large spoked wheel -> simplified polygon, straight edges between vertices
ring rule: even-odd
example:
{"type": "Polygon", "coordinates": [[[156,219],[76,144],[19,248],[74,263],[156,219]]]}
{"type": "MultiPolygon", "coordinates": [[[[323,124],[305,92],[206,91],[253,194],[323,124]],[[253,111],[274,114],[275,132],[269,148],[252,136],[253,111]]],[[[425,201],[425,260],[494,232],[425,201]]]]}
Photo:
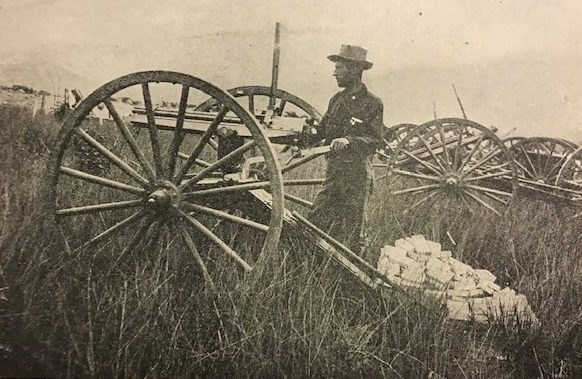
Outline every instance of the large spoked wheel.
{"type": "Polygon", "coordinates": [[[575,150],[574,146],[570,143],[561,139],[539,137],[523,139],[511,147],[510,151],[517,165],[517,170],[520,183],[522,187],[533,189],[540,192],[546,192],[550,193],[554,192],[559,172],[570,155],[575,150]]]}
{"type": "MultiPolygon", "coordinates": [[[[568,195],[575,205],[582,206],[582,147],[572,152],[564,162],[557,176],[555,185],[568,195]]],[[[582,215],[582,211],[578,211],[572,218],[578,218],[582,215]]]]}
{"type": "Polygon", "coordinates": [[[390,127],[385,127],[384,136],[384,142],[388,145],[393,142],[400,143],[406,136],[413,129],[419,125],[407,123],[402,124],[398,124],[390,127]]]}
{"type": "Polygon", "coordinates": [[[558,139],[561,140],[564,144],[568,145],[574,150],[578,149],[580,147],[577,144],[571,141],[564,139],[558,139]]]}
{"type": "MultiPolygon", "coordinates": [[[[284,145],[278,154],[281,164],[285,190],[284,194],[287,208],[301,212],[308,210],[312,205],[312,201],[325,174],[325,163],[322,157],[323,153],[308,149],[301,150],[289,145],[284,145]]],[[[248,110],[262,121],[266,111],[269,100],[272,95],[275,99],[274,115],[286,117],[301,117],[319,121],[322,116],[314,107],[302,99],[284,90],[276,89],[271,96],[271,87],[261,86],[243,86],[230,89],[228,92],[237,99],[242,106],[246,106],[248,110]]],[[[208,99],[197,106],[195,110],[205,112],[210,111],[217,108],[217,99],[208,99]]]]}
{"type": "Polygon", "coordinates": [[[387,162],[391,153],[407,134],[410,131],[418,125],[407,123],[399,124],[389,127],[384,127],[384,135],[383,137],[384,147],[378,149],[377,154],[378,157],[381,162],[387,162]]]}
{"type": "Polygon", "coordinates": [[[151,71],[131,74],[109,82],[87,97],[64,122],[49,163],[48,198],[51,210],[71,251],[121,262],[128,257],[141,260],[160,254],[183,255],[189,258],[195,271],[214,289],[218,281],[238,280],[276,249],[282,227],[283,193],[280,167],[271,144],[264,135],[255,118],[230,95],[209,83],[195,77],[174,72],[151,71]],[[243,143],[220,157],[209,144],[210,139],[224,128],[236,131],[245,138],[243,143]],[[188,123],[185,114],[189,104],[209,96],[219,105],[217,113],[208,113],[205,122],[188,123]],[[136,99],[145,106],[145,120],[141,127],[127,122],[120,114],[122,97],[136,99]],[[233,170],[250,150],[262,158],[263,178],[243,177],[233,170]],[[153,112],[157,103],[173,99],[178,107],[177,118],[161,127],[162,119],[153,112]],[[268,188],[272,197],[272,208],[258,207],[249,189],[268,188]],[[102,104],[109,110],[113,121],[100,126],[89,117],[93,109],[102,104]],[[233,263],[240,268],[233,271],[233,263]],[[213,268],[220,272],[213,276],[213,268]]]}
{"type": "Polygon", "coordinates": [[[514,145],[523,140],[526,139],[525,137],[515,136],[511,137],[510,137],[503,139],[503,143],[509,148],[513,147],[514,145]]]}
{"type": "Polygon", "coordinates": [[[517,191],[518,185],[515,166],[508,150],[501,140],[487,128],[474,122],[463,119],[448,118],[433,120],[421,125],[410,131],[397,146],[387,165],[390,190],[392,194],[405,197],[404,201],[408,212],[412,211],[420,207],[427,207],[437,205],[447,209],[465,209],[475,214],[480,208],[500,215],[517,191]]]}
{"type": "MultiPolygon", "coordinates": [[[[229,94],[240,100],[246,98],[247,108],[252,114],[260,117],[264,112],[271,96],[275,98],[274,114],[280,116],[290,115],[299,117],[306,116],[317,121],[321,119],[321,114],[311,105],[297,96],[283,90],[277,89],[271,95],[271,88],[264,86],[242,86],[228,90],[229,94]],[[291,109],[285,110],[291,104],[291,109]]],[[[217,104],[216,99],[208,99],[196,107],[196,111],[209,111],[216,108],[217,104]]]]}

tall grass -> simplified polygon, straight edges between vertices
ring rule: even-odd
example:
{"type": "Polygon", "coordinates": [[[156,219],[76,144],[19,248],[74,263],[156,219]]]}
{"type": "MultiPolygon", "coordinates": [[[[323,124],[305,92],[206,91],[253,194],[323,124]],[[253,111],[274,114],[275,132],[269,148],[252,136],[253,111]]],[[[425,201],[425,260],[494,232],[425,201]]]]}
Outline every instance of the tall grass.
{"type": "MultiPolygon", "coordinates": [[[[43,207],[42,179],[45,173],[46,160],[59,126],[48,117],[32,118],[26,109],[0,107],[2,200],[0,207],[0,376],[109,377],[250,377],[526,378],[582,376],[580,329],[582,318],[582,271],[579,224],[566,219],[567,211],[547,201],[521,198],[501,218],[484,213],[472,215],[427,208],[405,216],[406,200],[391,198],[384,183],[377,182],[372,200],[370,227],[373,247],[365,258],[375,264],[378,248],[400,237],[419,233],[438,241],[470,265],[491,270],[499,279],[527,296],[542,326],[462,323],[447,320],[441,304],[395,292],[376,293],[366,288],[331,261],[326,260],[310,244],[289,234],[280,248],[276,267],[259,283],[221,288],[218,296],[208,290],[195,265],[166,237],[155,240],[156,247],[149,246],[120,260],[114,243],[78,256],[69,256],[43,207]]],[[[213,268],[226,278],[232,275],[232,265],[217,261],[213,268]]]]}

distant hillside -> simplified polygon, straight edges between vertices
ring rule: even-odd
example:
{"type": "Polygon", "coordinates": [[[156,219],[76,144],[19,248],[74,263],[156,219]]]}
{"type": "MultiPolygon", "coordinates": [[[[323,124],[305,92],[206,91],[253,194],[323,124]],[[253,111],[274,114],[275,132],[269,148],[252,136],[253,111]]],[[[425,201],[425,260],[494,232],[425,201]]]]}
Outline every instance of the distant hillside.
{"type": "Polygon", "coordinates": [[[60,93],[66,88],[76,88],[84,84],[87,80],[63,66],[42,60],[30,60],[25,63],[21,62],[0,63],[0,84],[7,85],[19,84],[33,88],[37,90],[44,90],[53,93],[60,93]]]}

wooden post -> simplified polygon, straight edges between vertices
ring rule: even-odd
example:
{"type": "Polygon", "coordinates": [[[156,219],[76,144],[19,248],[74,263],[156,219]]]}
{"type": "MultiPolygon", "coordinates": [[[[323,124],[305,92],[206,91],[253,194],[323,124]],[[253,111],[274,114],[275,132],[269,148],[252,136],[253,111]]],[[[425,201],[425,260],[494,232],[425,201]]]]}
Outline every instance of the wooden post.
{"type": "Polygon", "coordinates": [[[65,88],[63,98],[63,103],[65,103],[67,107],[71,108],[70,107],[70,105],[69,98],[70,100],[69,90],[65,88]]]}
{"type": "Polygon", "coordinates": [[[36,115],[38,107],[38,98],[36,97],[35,96],[34,101],[32,112],[32,117],[34,118],[36,115]]]}
{"type": "Polygon", "coordinates": [[[280,28],[281,24],[277,21],[275,31],[275,36],[273,56],[272,76],[270,96],[268,110],[274,110],[275,102],[275,92],[277,88],[278,84],[279,65],[280,55],[280,28]]]}
{"type": "Polygon", "coordinates": [[[42,115],[46,114],[45,108],[46,104],[46,95],[43,93],[41,96],[41,102],[40,111],[42,115]]]}
{"type": "Polygon", "coordinates": [[[458,95],[455,87],[453,83],[452,86],[457,100],[462,112],[464,120],[465,119],[467,119],[467,117],[464,109],[460,99],[458,95]]]}

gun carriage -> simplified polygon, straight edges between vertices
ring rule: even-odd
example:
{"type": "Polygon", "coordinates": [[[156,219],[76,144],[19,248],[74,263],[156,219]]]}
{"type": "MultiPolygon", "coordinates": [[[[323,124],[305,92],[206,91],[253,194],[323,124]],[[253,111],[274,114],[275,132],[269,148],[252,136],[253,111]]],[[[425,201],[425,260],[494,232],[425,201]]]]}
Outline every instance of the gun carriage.
{"type": "MultiPolygon", "coordinates": [[[[67,247],[73,256],[91,254],[94,260],[102,251],[113,251],[121,265],[127,259],[142,259],[149,254],[184,254],[193,258],[198,272],[210,288],[236,284],[244,273],[252,271],[276,251],[285,224],[290,234],[298,233],[341,264],[370,287],[390,282],[374,267],[305,219],[300,210],[309,207],[317,186],[323,182],[324,165],[320,157],[330,151],[328,146],[317,146],[306,132],[322,115],[306,101],[276,87],[276,74],[271,87],[245,86],[225,91],[197,77],[171,71],[149,71],[130,74],[107,83],[85,98],[64,121],[49,162],[47,198],[51,213],[59,225],[67,247]],[[93,109],[105,105],[113,120],[95,131],[90,115],[93,109]],[[116,98],[140,98],[132,114],[124,118],[118,111],[116,98]],[[87,147],[99,159],[100,165],[88,167],[78,153],[79,145],[87,147]],[[225,261],[239,268],[213,274],[213,267],[224,267],[225,261]],[[155,105],[170,100],[174,108],[159,108],[155,105]]],[[[539,178],[522,179],[532,171],[524,162],[530,163],[529,151],[548,152],[546,144],[532,149],[525,139],[509,146],[486,127],[465,119],[448,118],[433,120],[421,125],[402,124],[387,129],[384,149],[379,148],[375,165],[379,179],[387,179],[393,194],[418,197],[408,208],[413,209],[430,202],[450,201],[473,212],[482,209],[500,214],[517,192],[520,183],[539,182],[539,178]]],[[[560,141],[548,149],[552,160],[544,160],[544,167],[551,168],[548,180],[579,197],[581,150],[560,141]]]]}

